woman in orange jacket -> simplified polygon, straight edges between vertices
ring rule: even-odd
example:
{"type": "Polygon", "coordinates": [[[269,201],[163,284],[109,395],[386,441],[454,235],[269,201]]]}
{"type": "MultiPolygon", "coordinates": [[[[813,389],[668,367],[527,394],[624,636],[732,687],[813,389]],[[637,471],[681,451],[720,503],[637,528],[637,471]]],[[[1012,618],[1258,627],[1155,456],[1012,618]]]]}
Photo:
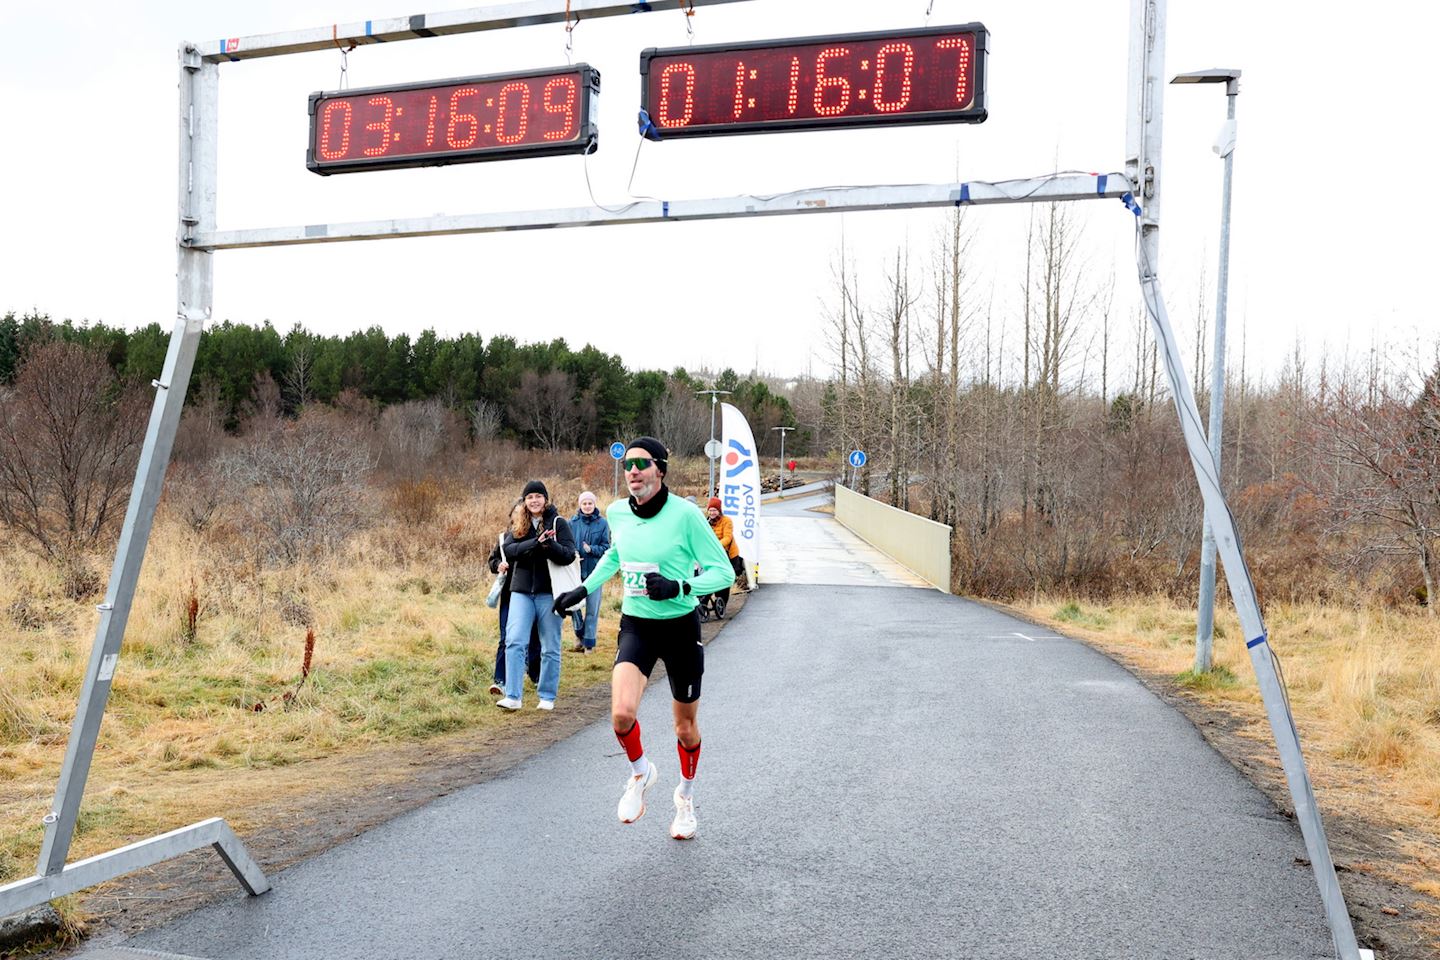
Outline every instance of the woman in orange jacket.
{"type": "MultiPolygon", "coordinates": [[[[706,510],[707,519],[725,551],[738,578],[744,575],[744,562],[740,555],[733,533],[733,524],[729,517],[723,516],[721,500],[717,497],[711,497],[708,502],[706,510]]],[[[730,590],[728,587],[716,594],[719,610],[723,611],[729,599],[730,590]]]]}

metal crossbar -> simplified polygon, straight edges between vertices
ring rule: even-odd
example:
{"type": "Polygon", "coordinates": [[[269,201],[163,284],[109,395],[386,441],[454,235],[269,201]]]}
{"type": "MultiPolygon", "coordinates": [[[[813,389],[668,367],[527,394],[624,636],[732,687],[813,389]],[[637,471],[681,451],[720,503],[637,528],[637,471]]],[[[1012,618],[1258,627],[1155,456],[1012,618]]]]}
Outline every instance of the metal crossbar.
{"type": "Polygon", "coordinates": [[[342,24],[298,31],[224,39],[196,45],[201,57],[208,62],[237,61],[369,44],[401,41],[517,27],[565,22],[567,18],[581,20],[744,2],[749,0],[651,0],[647,2],[620,2],[616,0],[571,0],[570,4],[553,0],[529,0],[486,7],[342,24]]]}
{"type": "Polygon", "coordinates": [[[204,251],[287,245],[626,224],[639,224],[752,217],[1092,199],[1121,198],[1132,189],[1122,173],[1107,175],[1067,175],[992,183],[963,183],[899,186],[872,186],[802,190],[766,198],[747,196],[711,199],[637,202],[615,211],[592,207],[476,214],[332,224],[246,229],[195,233],[188,245],[204,251]]]}

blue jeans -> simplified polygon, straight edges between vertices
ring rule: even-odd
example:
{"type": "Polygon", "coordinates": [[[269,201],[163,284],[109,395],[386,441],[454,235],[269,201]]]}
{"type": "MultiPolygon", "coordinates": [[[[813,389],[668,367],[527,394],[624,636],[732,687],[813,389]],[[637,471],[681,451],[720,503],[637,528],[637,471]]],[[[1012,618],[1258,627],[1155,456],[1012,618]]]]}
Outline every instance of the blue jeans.
{"type": "MultiPolygon", "coordinates": [[[[505,593],[499,608],[499,636],[497,644],[494,672],[494,681],[503,688],[505,684],[506,668],[506,641],[505,634],[508,621],[509,593],[505,593]]],[[[533,683],[538,683],[541,654],[538,630],[533,626],[527,650],[527,673],[533,683]]]]}
{"type": "Polygon", "coordinates": [[[583,611],[575,610],[571,614],[575,635],[585,648],[593,650],[596,644],[596,635],[598,627],[598,613],[601,603],[603,587],[587,595],[583,611]]]}
{"type": "Polygon", "coordinates": [[[541,665],[537,689],[540,700],[555,700],[558,690],[560,671],[560,618],[552,612],[553,601],[550,594],[517,593],[511,594],[506,633],[506,676],[504,685],[506,697],[517,700],[522,699],[526,656],[532,625],[538,622],[541,646],[541,665]]]}

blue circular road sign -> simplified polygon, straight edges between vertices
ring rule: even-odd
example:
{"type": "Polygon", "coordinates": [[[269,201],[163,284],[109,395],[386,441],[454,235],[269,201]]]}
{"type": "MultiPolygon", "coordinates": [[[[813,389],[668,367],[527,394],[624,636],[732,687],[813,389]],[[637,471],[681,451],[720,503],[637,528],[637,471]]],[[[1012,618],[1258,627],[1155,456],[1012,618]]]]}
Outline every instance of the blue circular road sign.
{"type": "Polygon", "coordinates": [[[627,448],[622,442],[617,441],[610,446],[610,454],[614,460],[619,460],[623,458],[627,448]]]}
{"type": "Polygon", "coordinates": [[[867,461],[867,457],[864,451],[860,450],[853,450],[847,459],[851,466],[859,468],[864,466],[867,461]]]}

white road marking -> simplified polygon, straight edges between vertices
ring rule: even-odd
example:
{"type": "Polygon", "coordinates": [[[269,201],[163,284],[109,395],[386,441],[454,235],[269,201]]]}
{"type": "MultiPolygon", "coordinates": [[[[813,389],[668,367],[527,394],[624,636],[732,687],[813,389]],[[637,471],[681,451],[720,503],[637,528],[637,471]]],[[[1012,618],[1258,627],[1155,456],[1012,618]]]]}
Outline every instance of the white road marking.
{"type": "Polygon", "coordinates": [[[1023,633],[1015,632],[1014,635],[1030,642],[1036,642],[1034,638],[1027,636],[1023,633]]]}

